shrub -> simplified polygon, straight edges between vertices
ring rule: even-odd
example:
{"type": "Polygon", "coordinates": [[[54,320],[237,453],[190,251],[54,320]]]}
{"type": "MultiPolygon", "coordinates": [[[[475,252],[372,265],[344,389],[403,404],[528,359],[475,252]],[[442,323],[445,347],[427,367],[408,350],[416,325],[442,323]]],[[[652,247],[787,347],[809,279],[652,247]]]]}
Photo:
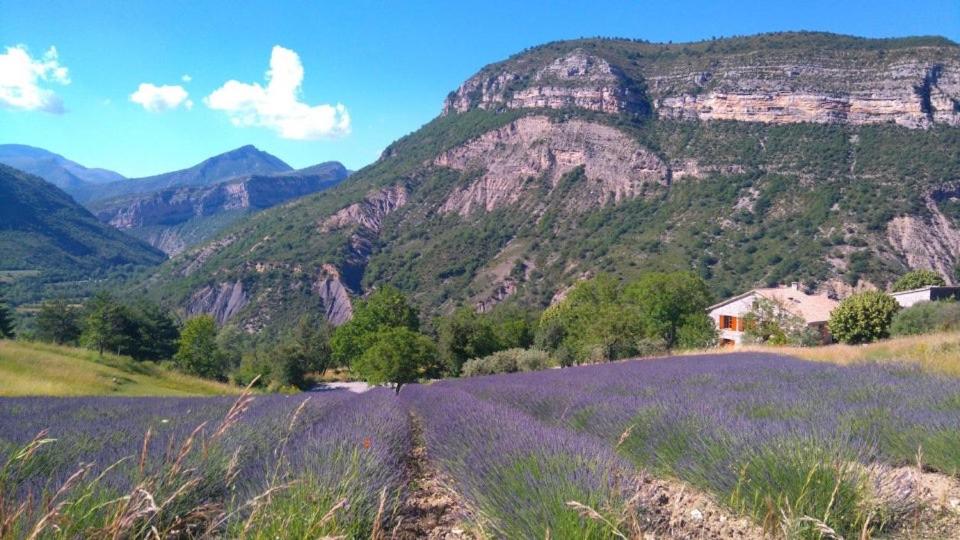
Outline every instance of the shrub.
{"type": "Polygon", "coordinates": [[[643,357],[654,356],[665,353],[669,350],[666,343],[662,338],[645,338],[637,339],[636,346],[636,353],[638,357],[643,357]]]}
{"type": "Polygon", "coordinates": [[[946,284],[944,278],[935,271],[926,269],[919,269],[906,273],[896,281],[892,287],[893,292],[903,291],[921,288],[928,286],[943,286],[946,284]]]}
{"type": "Polygon", "coordinates": [[[843,343],[854,344],[867,343],[888,337],[892,320],[899,307],[897,303],[891,296],[879,291],[867,291],[850,296],[842,301],[832,312],[828,323],[830,331],[834,338],[843,343]]]}
{"type": "Polygon", "coordinates": [[[551,366],[553,362],[545,351],[534,349],[525,349],[515,348],[496,352],[485,357],[472,359],[466,362],[463,367],[462,374],[467,377],[471,376],[488,375],[502,373],[514,373],[520,371],[533,371],[545,369],[551,366]]]}
{"type": "Polygon", "coordinates": [[[893,336],[915,335],[934,332],[960,329],[960,303],[949,301],[941,301],[937,302],[922,302],[898,312],[893,318],[890,331],[893,336]]]}

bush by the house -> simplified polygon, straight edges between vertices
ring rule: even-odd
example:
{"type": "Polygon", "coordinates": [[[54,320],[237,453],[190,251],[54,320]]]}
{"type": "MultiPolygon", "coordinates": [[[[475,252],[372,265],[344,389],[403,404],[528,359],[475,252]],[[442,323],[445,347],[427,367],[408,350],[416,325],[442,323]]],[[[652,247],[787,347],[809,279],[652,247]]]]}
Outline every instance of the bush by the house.
{"type": "Polygon", "coordinates": [[[891,326],[891,334],[895,336],[917,335],[934,332],[955,330],[960,329],[960,303],[953,301],[940,301],[938,302],[922,302],[900,311],[894,316],[891,326]]]}
{"type": "Polygon", "coordinates": [[[889,337],[892,320],[899,308],[899,304],[891,296],[879,291],[868,291],[855,294],[843,300],[832,312],[828,323],[830,331],[833,337],[840,342],[850,344],[868,343],[880,339],[889,337]]]}
{"type": "Polygon", "coordinates": [[[943,277],[935,271],[926,269],[919,269],[907,273],[894,282],[892,288],[893,292],[898,292],[922,288],[928,286],[944,286],[946,283],[943,277]]]}

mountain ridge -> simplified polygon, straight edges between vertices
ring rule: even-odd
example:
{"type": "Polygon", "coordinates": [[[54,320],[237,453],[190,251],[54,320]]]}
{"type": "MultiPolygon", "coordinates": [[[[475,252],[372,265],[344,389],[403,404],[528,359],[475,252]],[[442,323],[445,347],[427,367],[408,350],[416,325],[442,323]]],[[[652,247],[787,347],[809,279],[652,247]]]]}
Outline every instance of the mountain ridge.
{"type": "Polygon", "coordinates": [[[203,241],[235,221],[251,213],[284,203],[292,199],[333,187],[348,177],[347,169],[339,162],[325,162],[302,169],[267,175],[259,174],[236,176],[218,183],[201,186],[175,186],[147,193],[127,195],[88,203],[88,207],[101,221],[132,234],[171,255],[175,255],[187,248],[203,241]]]}
{"type": "Polygon", "coordinates": [[[193,166],[183,169],[146,177],[126,179],[97,186],[81,196],[80,201],[84,203],[128,195],[147,193],[177,187],[202,186],[221,182],[234,177],[255,174],[268,174],[292,171],[293,168],[278,158],[251,145],[246,145],[208,158],[193,166]]]}
{"type": "Polygon", "coordinates": [[[0,235],[0,269],[18,271],[35,271],[42,275],[54,277],[87,278],[120,266],[148,266],[158,264],[167,258],[163,253],[113,228],[103,224],[60,189],[41,178],[5,165],[0,165],[0,229],[4,234],[0,235]]]}
{"type": "Polygon", "coordinates": [[[771,35],[706,42],[690,47],[607,40],[577,40],[543,45],[484,68],[448,96],[442,115],[387,147],[377,162],[355,173],[350,182],[238,222],[213,241],[172,259],[144,284],[149,294],[188,313],[215,312],[220,322],[269,335],[307,309],[345,315],[344,302],[386,282],[397,286],[430,315],[464,304],[483,310],[505,301],[543,307],[576,280],[602,271],[628,278],[649,270],[696,270],[719,297],[759,285],[799,281],[809,288],[842,295],[858,288],[883,285],[907,268],[932,267],[949,275],[960,251],[960,136],[951,110],[924,112],[922,96],[911,87],[922,86],[931,64],[942,65],[935,90],[954,100],[960,48],[946,40],[923,38],[876,42],[822,34],[771,35]],[[663,114],[663,99],[701,88],[702,92],[757,87],[760,93],[791,79],[782,91],[816,92],[837,98],[859,95],[867,83],[882,85],[893,59],[910,68],[887,91],[905,98],[895,113],[909,116],[877,122],[835,117],[809,122],[793,113],[766,120],[751,112],[740,118],[663,114]],[[820,76],[828,64],[863,74],[856,87],[838,88],[841,78],[820,76]],[[721,66],[705,80],[700,66],[721,66]],[[791,76],[801,55],[808,66],[791,76]]]}
{"type": "Polygon", "coordinates": [[[2,144],[0,148],[0,162],[7,165],[42,178],[73,195],[83,194],[92,185],[124,180],[123,176],[116,172],[100,168],[88,168],[68,159],[61,155],[41,148],[19,144],[2,144]]]}

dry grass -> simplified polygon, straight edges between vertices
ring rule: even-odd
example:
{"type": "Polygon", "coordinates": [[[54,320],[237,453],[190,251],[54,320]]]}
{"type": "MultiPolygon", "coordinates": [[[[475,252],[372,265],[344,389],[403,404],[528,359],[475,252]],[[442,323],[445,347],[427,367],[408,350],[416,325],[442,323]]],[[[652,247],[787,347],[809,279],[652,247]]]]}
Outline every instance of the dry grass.
{"type": "Polygon", "coordinates": [[[39,343],[0,340],[0,396],[22,396],[35,395],[58,396],[107,395],[140,396],[177,396],[239,394],[240,388],[196,378],[169,370],[149,362],[136,362],[129,358],[106,354],[102,359],[95,352],[82,349],[39,343]]]}
{"type": "Polygon", "coordinates": [[[802,348],[794,347],[777,347],[747,346],[735,349],[729,352],[757,351],[778,353],[815,361],[838,363],[842,365],[865,362],[888,362],[895,361],[915,364],[925,371],[960,377],[960,331],[895,338],[865,345],[847,345],[837,344],[821,347],[802,348]]]}

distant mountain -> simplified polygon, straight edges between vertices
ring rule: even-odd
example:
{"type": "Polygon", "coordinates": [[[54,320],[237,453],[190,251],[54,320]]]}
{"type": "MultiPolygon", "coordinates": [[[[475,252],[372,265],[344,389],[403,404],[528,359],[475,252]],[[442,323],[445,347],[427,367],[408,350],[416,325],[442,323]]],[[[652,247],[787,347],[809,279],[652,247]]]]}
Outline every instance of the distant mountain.
{"type": "Polygon", "coordinates": [[[13,144],[0,145],[0,162],[20,170],[40,177],[44,179],[74,196],[82,196],[93,185],[102,184],[124,180],[123,176],[113,171],[95,168],[87,168],[60,155],[43,149],[25,145],[13,144]]]}
{"type": "Polygon", "coordinates": [[[0,271],[28,271],[53,279],[89,279],[119,266],[141,266],[158,264],[166,258],[164,254],[145,243],[101,222],[63,191],[39,177],[0,164],[0,271]]]}
{"type": "Polygon", "coordinates": [[[548,43],[483,68],[448,95],[440,116],[387,148],[380,159],[335,188],[260,213],[230,227],[217,238],[171,259],[144,282],[147,292],[185,313],[206,312],[247,331],[280,334],[307,311],[323,312],[335,324],[350,317],[351,300],[382,284],[395,284],[431,316],[465,304],[484,311],[503,301],[545,307],[579,279],[604,272],[630,279],[646,271],[696,270],[720,298],[757,286],[797,281],[809,288],[843,295],[859,287],[883,286],[910,268],[933,268],[951,280],[960,260],[960,46],[942,38],[867,39],[818,33],[782,33],[672,45],[617,39],[589,39],[548,43]]]}
{"type": "Polygon", "coordinates": [[[77,200],[83,203],[128,195],[150,193],[178,187],[209,186],[235,177],[255,175],[268,175],[293,171],[293,168],[278,158],[251,145],[248,145],[210,158],[190,168],[143,178],[123,180],[96,186],[77,200]]]}
{"type": "Polygon", "coordinates": [[[91,202],[87,205],[99,219],[144,240],[171,255],[209,239],[224,228],[242,217],[305,195],[331,188],[347,178],[348,172],[340,162],[327,162],[298,170],[269,175],[247,175],[209,186],[186,187],[180,186],[149,193],[138,194],[91,202]]]}

